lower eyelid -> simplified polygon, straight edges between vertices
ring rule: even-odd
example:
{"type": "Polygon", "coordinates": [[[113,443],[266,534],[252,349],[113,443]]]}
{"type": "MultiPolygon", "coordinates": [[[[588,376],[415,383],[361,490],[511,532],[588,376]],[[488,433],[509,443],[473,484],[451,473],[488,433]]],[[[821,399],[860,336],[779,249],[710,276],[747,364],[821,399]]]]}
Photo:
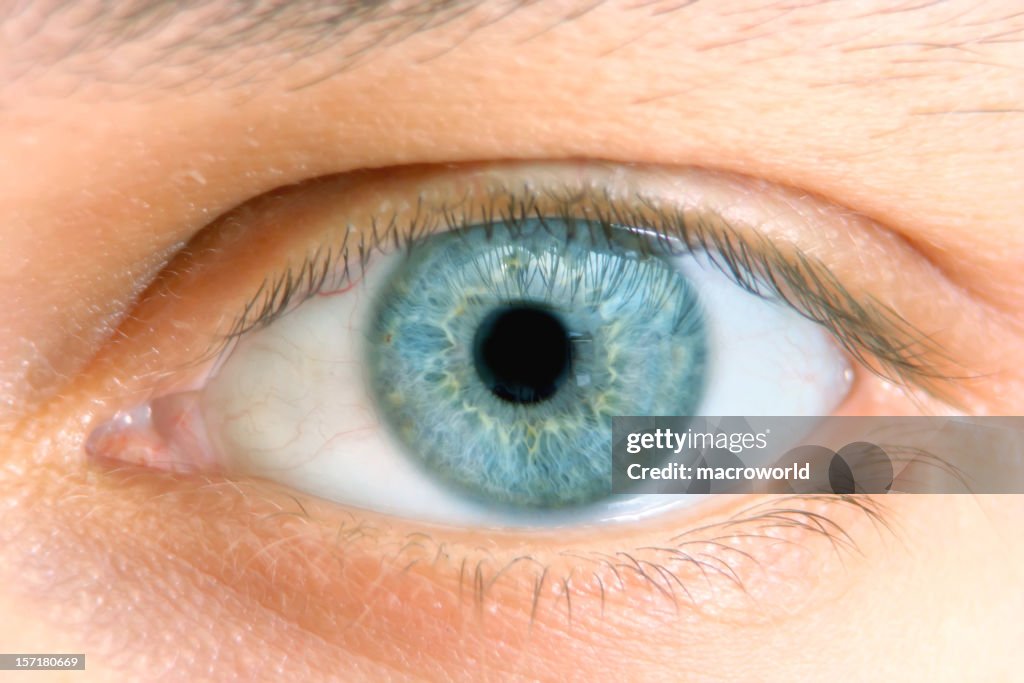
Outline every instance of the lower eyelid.
{"type": "Polygon", "coordinates": [[[227,589],[255,598],[306,630],[321,634],[346,625],[440,619],[470,627],[479,617],[500,622],[508,638],[520,639],[539,623],[556,628],[582,624],[650,623],[747,626],[795,614],[806,604],[821,604],[846,584],[863,550],[888,536],[889,514],[877,498],[828,496],[722,497],[720,505],[708,504],[690,519],[665,519],[656,527],[507,532],[492,530],[468,531],[420,525],[296,496],[272,484],[256,481],[180,478],[127,467],[106,472],[118,498],[161,526],[161,535],[137,541],[159,555],[160,547],[227,589]]]}

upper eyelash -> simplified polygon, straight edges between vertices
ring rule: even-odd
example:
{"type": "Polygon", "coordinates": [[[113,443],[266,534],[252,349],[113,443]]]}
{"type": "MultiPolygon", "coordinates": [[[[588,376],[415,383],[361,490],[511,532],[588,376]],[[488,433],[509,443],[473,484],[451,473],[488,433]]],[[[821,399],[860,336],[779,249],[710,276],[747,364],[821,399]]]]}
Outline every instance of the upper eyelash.
{"type": "Polygon", "coordinates": [[[474,226],[502,225],[513,232],[527,220],[556,219],[615,244],[610,233],[623,230],[654,239],[637,240],[640,248],[667,254],[706,253],[710,262],[743,289],[764,299],[783,302],[804,317],[826,328],[850,356],[875,375],[902,385],[913,384],[940,400],[956,401],[949,389],[952,381],[970,378],[936,341],[889,306],[873,298],[860,300],[844,287],[832,271],[820,261],[802,252],[787,253],[763,234],[744,234],[713,213],[689,215],[640,195],[629,203],[589,189],[573,192],[550,189],[540,192],[527,185],[515,189],[495,184],[482,199],[465,198],[429,209],[421,196],[411,219],[399,220],[398,215],[371,218],[367,230],[356,231],[349,224],[337,244],[325,243],[307,255],[298,267],[290,267],[264,280],[206,357],[215,356],[245,334],[267,326],[319,292],[339,289],[360,280],[374,252],[414,249],[419,240],[441,228],[455,231],[474,226]],[[484,218],[467,224],[460,215],[480,215],[484,218]],[[541,201],[554,208],[540,210],[541,201]]]}

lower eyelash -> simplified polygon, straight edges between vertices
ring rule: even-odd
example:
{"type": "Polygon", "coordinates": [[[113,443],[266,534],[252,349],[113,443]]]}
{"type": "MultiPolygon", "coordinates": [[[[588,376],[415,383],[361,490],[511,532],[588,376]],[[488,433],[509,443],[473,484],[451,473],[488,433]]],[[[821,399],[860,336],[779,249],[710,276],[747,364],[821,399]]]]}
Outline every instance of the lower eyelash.
{"type": "MultiPolygon", "coordinates": [[[[561,612],[569,627],[582,615],[605,617],[622,596],[632,604],[642,604],[645,611],[677,617],[688,611],[721,618],[733,613],[748,623],[757,616],[769,619],[771,599],[763,593],[785,583],[798,583],[822,569],[822,552],[833,554],[841,563],[862,552],[855,528],[865,520],[880,534],[897,536],[885,506],[875,497],[856,495],[779,495],[746,507],[725,520],[687,530],[658,545],[646,545],[618,551],[565,550],[544,554],[523,554],[501,559],[487,550],[464,551],[460,558],[444,543],[423,532],[408,534],[386,561],[401,576],[424,566],[457,574],[457,603],[479,617],[499,610],[528,615],[527,625],[551,617],[551,611],[561,612]],[[492,594],[516,595],[517,603],[499,604],[492,594]]],[[[351,538],[353,543],[375,535],[361,520],[350,530],[339,530],[338,539],[351,538]]],[[[339,547],[344,556],[347,541],[339,547]]]]}

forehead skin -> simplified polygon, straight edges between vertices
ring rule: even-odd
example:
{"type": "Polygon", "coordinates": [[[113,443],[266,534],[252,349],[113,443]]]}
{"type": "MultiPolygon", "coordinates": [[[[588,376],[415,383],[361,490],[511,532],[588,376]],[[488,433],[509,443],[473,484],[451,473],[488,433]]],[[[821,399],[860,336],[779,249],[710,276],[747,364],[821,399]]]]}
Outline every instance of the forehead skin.
{"type": "MultiPolygon", "coordinates": [[[[0,639],[27,649],[82,643],[87,621],[56,635],[50,623],[66,624],[62,606],[39,615],[18,596],[19,569],[31,551],[18,548],[18,530],[43,528],[56,498],[27,502],[26,490],[59,496],[65,445],[81,444],[74,424],[44,422],[41,407],[98,352],[169,255],[212,219],[256,195],[309,178],[365,167],[486,160],[598,158],[619,161],[702,166],[740,172],[823,195],[896,230],[998,316],[1018,322],[1024,317],[1024,172],[1024,15],[1016,2],[645,2],[435,3],[423,14],[393,2],[338,16],[317,3],[262,3],[244,14],[226,4],[141,3],[120,15],[91,3],[27,3],[4,21],[0,50],[0,368],[0,427],[20,435],[5,444],[0,499],[25,502],[3,511],[0,601],[5,613],[33,615],[22,625],[0,624],[0,639]]],[[[1011,664],[998,661],[1015,637],[1007,613],[1020,614],[1000,587],[1020,584],[1020,550],[1004,540],[1018,537],[1021,502],[1008,496],[995,503],[958,502],[956,509],[916,499],[911,552],[874,557],[873,571],[887,580],[865,581],[843,598],[859,634],[906,605],[903,627],[929,626],[928,637],[943,638],[961,626],[944,621],[951,614],[989,613],[993,625],[977,660],[1008,677],[1011,664]]],[[[906,654],[886,625],[873,632],[894,678],[906,654]]],[[[151,567],[153,580],[209,586],[208,577],[172,572],[159,556],[151,567]]],[[[211,599],[210,613],[252,627],[234,606],[211,599]]],[[[788,671],[790,680],[844,669],[844,662],[821,662],[821,669],[788,671]]],[[[1011,412],[1021,401],[1011,391],[993,400],[992,412],[1011,412]]],[[[258,634],[288,629],[261,613],[258,634]]],[[[394,675],[371,660],[359,664],[364,675],[394,675]]],[[[816,620],[802,627],[807,642],[819,637],[816,620]]],[[[70,397],[86,411],[90,397],[70,397]]]]}

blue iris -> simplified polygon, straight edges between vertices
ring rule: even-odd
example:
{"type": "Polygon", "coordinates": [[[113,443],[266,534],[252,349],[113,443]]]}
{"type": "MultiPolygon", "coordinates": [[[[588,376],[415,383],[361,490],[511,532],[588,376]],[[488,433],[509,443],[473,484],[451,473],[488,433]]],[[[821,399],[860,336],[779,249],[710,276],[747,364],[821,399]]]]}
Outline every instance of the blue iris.
{"type": "Polygon", "coordinates": [[[706,381],[707,331],[696,292],[683,275],[638,235],[623,229],[600,230],[551,218],[474,227],[435,235],[418,243],[390,277],[377,300],[370,331],[370,378],[382,415],[410,453],[432,473],[481,499],[517,506],[547,508],[587,503],[611,494],[611,417],[617,415],[689,415],[698,407],[706,381]]]}

